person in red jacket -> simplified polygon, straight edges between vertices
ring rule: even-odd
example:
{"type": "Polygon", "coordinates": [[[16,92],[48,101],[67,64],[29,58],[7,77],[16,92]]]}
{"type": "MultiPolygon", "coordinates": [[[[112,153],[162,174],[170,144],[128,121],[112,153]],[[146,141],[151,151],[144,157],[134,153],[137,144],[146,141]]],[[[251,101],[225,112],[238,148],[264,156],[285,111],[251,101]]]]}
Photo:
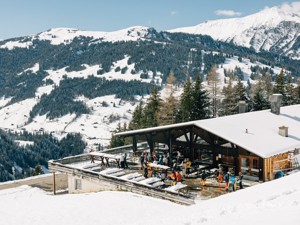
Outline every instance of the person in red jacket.
{"type": "Polygon", "coordinates": [[[176,181],[178,182],[182,182],[182,176],[180,172],[178,171],[175,172],[176,176],[176,181]]]}

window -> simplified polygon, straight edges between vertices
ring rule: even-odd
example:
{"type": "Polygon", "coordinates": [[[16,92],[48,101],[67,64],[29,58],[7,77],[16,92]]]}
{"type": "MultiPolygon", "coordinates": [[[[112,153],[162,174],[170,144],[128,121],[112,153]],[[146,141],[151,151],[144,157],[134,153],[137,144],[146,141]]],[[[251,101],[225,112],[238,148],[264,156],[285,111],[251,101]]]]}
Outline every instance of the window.
{"type": "Polygon", "coordinates": [[[75,179],[75,190],[81,190],[82,188],[82,186],[81,179],[75,179]]]}
{"type": "Polygon", "coordinates": [[[258,157],[248,156],[243,156],[245,157],[241,157],[240,164],[241,162],[241,171],[244,175],[258,177],[259,175],[259,159],[258,157]]]}

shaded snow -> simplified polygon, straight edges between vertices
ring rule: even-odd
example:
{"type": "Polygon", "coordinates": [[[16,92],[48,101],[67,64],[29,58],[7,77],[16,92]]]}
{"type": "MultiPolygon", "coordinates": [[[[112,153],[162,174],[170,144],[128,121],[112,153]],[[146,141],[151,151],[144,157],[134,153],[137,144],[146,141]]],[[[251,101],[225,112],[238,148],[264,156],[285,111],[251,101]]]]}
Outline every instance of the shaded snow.
{"type": "Polygon", "coordinates": [[[103,224],[107,225],[114,224],[140,224],[147,225],[158,224],[162,225],[187,224],[191,225],[198,224],[202,224],[211,225],[229,223],[233,225],[273,224],[271,225],[294,224],[299,224],[300,196],[300,189],[299,184],[300,174],[299,172],[271,182],[265,183],[231,193],[209,200],[197,200],[195,205],[189,206],[184,206],[158,199],[148,197],[126,192],[105,192],[82,194],[58,195],[54,196],[39,189],[26,186],[10,189],[0,191],[0,197],[3,204],[0,205],[0,211],[1,221],[6,224],[18,224],[29,225],[41,224],[48,225],[57,224],[72,225],[87,224],[91,225],[96,224],[103,224]]]}
{"type": "Polygon", "coordinates": [[[13,141],[19,145],[19,146],[24,147],[28,146],[29,145],[34,145],[34,142],[32,141],[28,141],[18,140],[13,141]]]}
{"type": "Polygon", "coordinates": [[[39,68],[39,63],[34,64],[31,68],[26,69],[22,72],[17,75],[22,75],[23,73],[30,72],[34,73],[38,72],[40,67],[39,68]]]}

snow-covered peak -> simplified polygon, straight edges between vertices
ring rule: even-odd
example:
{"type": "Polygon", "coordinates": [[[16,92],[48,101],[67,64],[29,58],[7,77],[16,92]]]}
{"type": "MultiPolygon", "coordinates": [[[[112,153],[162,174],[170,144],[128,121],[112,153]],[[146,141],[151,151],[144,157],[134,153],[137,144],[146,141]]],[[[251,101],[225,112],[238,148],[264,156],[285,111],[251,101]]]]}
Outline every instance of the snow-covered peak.
{"type": "Polygon", "coordinates": [[[230,37],[240,34],[244,31],[250,28],[265,26],[266,27],[273,27],[277,26],[280,22],[285,21],[289,21],[293,22],[300,23],[300,2],[296,2],[289,4],[284,4],[278,7],[266,8],[259,12],[251,15],[239,18],[223,19],[208,21],[195,26],[179,28],[167,31],[170,32],[181,32],[195,34],[206,34],[211,36],[216,39],[222,40],[226,40],[230,37]]]}
{"type": "Polygon", "coordinates": [[[64,43],[67,43],[71,41],[75,38],[81,36],[86,37],[90,37],[95,40],[98,39],[105,41],[111,42],[124,41],[134,41],[145,38],[148,33],[148,27],[139,26],[130,27],[125,29],[120,30],[111,32],[91,31],[82,31],[77,29],[67,28],[54,28],[42,33],[38,34],[37,38],[41,40],[49,40],[52,44],[56,45],[64,43]]]}
{"type": "Polygon", "coordinates": [[[284,4],[279,7],[274,7],[275,9],[273,10],[277,9],[279,15],[280,15],[287,21],[291,21],[300,22],[300,2],[295,2],[288,4],[286,3],[284,4]]]}
{"type": "Polygon", "coordinates": [[[252,47],[257,51],[264,50],[270,50],[272,47],[281,53],[296,58],[300,58],[300,50],[293,46],[297,41],[299,35],[300,19],[300,1],[288,4],[286,3],[280,6],[270,8],[266,8],[259,12],[251,15],[239,18],[223,19],[205,22],[195,26],[174,29],[167,32],[174,32],[172,33],[180,32],[192,34],[197,34],[208,35],[217,40],[232,42],[239,46],[252,47]]]}

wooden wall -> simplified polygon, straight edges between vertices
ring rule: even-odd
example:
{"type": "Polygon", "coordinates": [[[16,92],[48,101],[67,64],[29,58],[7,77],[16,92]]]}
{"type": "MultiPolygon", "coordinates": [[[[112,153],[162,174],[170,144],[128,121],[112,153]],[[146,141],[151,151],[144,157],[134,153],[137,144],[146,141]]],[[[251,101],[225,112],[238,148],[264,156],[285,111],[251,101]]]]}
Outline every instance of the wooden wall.
{"type": "Polygon", "coordinates": [[[281,171],[285,171],[291,169],[291,163],[289,159],[289,153],[282,153],[284,154],[279,154],[269,158],[265,159],[264,160],[264,181],[273,180],[275,176],[276,172],[281,171]]]}

